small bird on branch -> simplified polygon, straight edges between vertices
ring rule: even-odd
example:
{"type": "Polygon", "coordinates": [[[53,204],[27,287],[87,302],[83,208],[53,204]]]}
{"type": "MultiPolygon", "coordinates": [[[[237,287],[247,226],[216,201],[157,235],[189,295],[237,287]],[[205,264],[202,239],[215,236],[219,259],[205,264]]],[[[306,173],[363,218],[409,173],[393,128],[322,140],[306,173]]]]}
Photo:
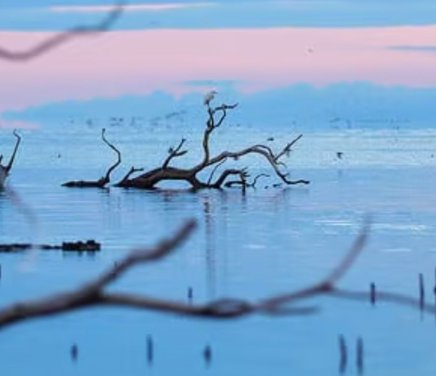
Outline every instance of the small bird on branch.
{"type": "Polygon", "coordinates": [[[209,106],[210,102],[214,99],[216,94],[218,94],[218,92],[214,90],[213,90],[209,92],[204,96],[204,104],[205,106],[209,106]]]}

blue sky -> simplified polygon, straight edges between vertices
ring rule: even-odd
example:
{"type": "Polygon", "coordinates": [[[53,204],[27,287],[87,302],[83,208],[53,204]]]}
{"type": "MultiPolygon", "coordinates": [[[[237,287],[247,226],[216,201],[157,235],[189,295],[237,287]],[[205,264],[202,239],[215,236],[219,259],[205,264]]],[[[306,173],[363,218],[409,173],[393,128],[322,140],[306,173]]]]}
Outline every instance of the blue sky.
{"type": "MultiPolygon", "coordinates": [[[[146,1],[130,0],[127,5],[184,4],[187,8],[178,8],[161,11],[150,11],[132,12],[127,10],[122,20],[115,28],[120,29],[171,28],[217,28],[240,27],[361,27],[384,26],[427,25],[436,24],[436,2],[431,0],[382,0],[378,1],[372,0],[363,1],[357,0],[269,0],[194,1],[185,1],[175,0],[167,2],[159,1],[146,1]]],[[[0,14],[0,28],[7,30],[59,30],[79,22],[88,22],[96,19],[96,14],[68,12],[54,14],[51,8],[62,6],[93,5],[109,5],[113,3],[105,1],[64,0],[60,1],[48,0],[29,3],[29,1],[9,1],[2,1],[2,10],[0,14]]]]}
{"type": "MultiPolygon", "coordinates": [[[[210,89],[219,89],[221,97],[236,97],[249,108],[261,96],[266,108],[276,108],[277,117],[295,118],[327,123],[329,119],[356,114],[356,118],[402,119],[432,126],[436,124],[436,113],[426,110],[436,99],[436,0],[407,1],[403,0],[315,0],[187,1],[173,0],[168,2],[131,0],[110,33],[91,38],[79,38],[34,61],[22,65],[0,60],[0,113],[3,117],[26,118],[48,116],[52,113],[82,113],[80,107],[86,108],[90,114],[99,112],[104,103],[121,110],[129,107],[127,100],[141,98],[146,103],[153,103],[156,92],[168,94],[172,101],[162,100],[169,107],[177,107],[186,96],[187,103],[194,97],[201,104],[201,96],[210,89]],[[341,101],[348,97],[356,99],[341,107],[341,101]],[[279,109],[272,104],[278,102],[291,104],[279,109]]],[[[113,3],[106,1],[60,0],[33,1],[2,1],[0,16],[0,46],[19,51],[49,37],[53,32],[81,25],[94,24],[106,16],[113,3]]]]}

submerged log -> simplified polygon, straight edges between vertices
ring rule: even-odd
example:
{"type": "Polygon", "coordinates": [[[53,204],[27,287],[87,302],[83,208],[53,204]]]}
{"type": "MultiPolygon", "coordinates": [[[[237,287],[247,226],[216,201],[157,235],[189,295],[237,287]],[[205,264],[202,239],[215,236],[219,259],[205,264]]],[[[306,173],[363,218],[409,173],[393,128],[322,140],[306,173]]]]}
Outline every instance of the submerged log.
{"type": "Polygon", "coordinates": [[[0,244],[0,253],[15,253],[24,251],[32,249],[49,250],[60,250],[66,252],[96,252],[101,250],[101,244],[93,240],[87,240],[86,242],[82,241],[70,242],[63,242],[62,244],[58,245],[41,244],[37,245],[29,243],[18,243],[0,244]]]}

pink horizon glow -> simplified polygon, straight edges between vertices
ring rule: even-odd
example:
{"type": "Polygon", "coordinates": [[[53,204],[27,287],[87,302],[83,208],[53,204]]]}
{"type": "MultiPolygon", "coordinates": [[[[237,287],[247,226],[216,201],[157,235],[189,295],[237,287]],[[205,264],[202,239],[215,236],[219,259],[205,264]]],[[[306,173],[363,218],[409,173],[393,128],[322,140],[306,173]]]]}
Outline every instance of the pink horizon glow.
{"type": "MultiPolygon", "coordinates": [[[[436,26],[416,27],[345,29],[286,28],[256,29],[115,31],[91,38],[80,38],[31,62],[18,64],[0,60],[0,112],[11,109],[21,109],[55,101],[92,99],[98,97],[110,97],[147,94],[157,90],[163,90],[175,94],[198,90],[185,85],[185,81],[206,80],[230,80],[239,82],[237,88],[243,92],[263,90],[305,82],[319,87],[339,82],[368,81],[382,85],[400,85],[414,87],[436,87],[436,54],[426,52],[394,50],[387,48],[393,46],[419,46],[436,44],[436,26]]],[[[36,32],[0,32],[0,44],[16,49],[22,48],[46,37],[48,33],[36,32]]]]}

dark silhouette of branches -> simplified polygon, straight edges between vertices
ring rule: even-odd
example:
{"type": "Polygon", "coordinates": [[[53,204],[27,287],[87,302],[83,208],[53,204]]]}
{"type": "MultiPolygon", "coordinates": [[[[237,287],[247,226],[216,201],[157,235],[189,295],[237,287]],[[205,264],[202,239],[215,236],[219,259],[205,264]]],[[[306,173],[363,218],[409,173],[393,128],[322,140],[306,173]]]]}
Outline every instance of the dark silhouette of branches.
{"type": "Polygon", "coordinates": [[[111,148],[117,155],[117,159],[113,165],[109,167],[105,175],[99,179],[94,181],[82,181],[84,180],[76,181],[70,181],[63,184],[61,186],[72,187],[77,187],[82,188],[91,187],[104,188],[110,181],[110,176],[113,171],[120,165],[121,161],[121,152],[112,144],[106,139],[105,134],[105,130],[103,127],[101,135],[103,142],[111,148]]]}
{"type": "Polygon", "coordinates": [[[19,146],[21,142],[21,136],[17,133],[16,129],[15,131],[14,129],[13,134],[16,138],[17,139],[12,153],[8,163],[6,165],[2,165],[1,163],[3,159],[3,155],[0,155],[0,188],[3,188],[4,186],[5,181],[9,174],[11,170],[16,157],[19,146]]]}
{"type": "Polygon", "coordinates": [[[280,178],[286,185],[303,184],[309,184],[308,180],[290,180],[288,171],[282,170],[287,167],[281,158],[289,156],[291,149],[302,136],[300,135],[287,144],[276,153],[268,146],[260,144],[254,145],[239,151],[224,151],[214,157],[210,153],[210,140],[213,132],[223,124],[230,110],[234,110],[239,104],[223,104],[216,107],[211,107],[210,101],[206,103],[207,109],[207,118],[202,141],[203,156],[199,163],[190,168],[177,168],[170,165],[175,158],[184,156],[188,151],[183,148],[186,139],[182,139],[178,146],[170,148],[167,156],[160,167],[145,172],[136,177],[132,177],[132,170],[115,186],[129,188],[154,189],[161,181],[173,180],[186,181],[194,189],[212,188],[219,189],[226,187],[239,186],[243,188],[254,187],[260,177],[265,177],[265,174],[257,175],[253,180],[249,181],[250,175],[247,168],[226,168],[215,178],[218,169],[229,160],[237,160],[248,155],[256,155],[262,157],[272,168],[276,176],[280,178]],[[212,169],[206,182],[202,181],[199,175],[208,169],[212,169]],[[236,177],[236,180],[229,180],[230,177],[236,177]]]}
{"type": "Polygon", "coordinates": [[[75,38],[100,33],[109,30],[122,14],[126,1],[119,1],[113,8],[99,23],[92,25],[79,25],[65,31],[56,34],[27,49],[19,51],[8,49],[4,47],[0,47],[0,59],[16,62],[25,62],[38,57],[62,45],[75,38]]]}
{"type": "Polygon", "coordinates": [[[172,159],[185,155],[188,151],[186,150],[181,150],[186,140],[186,139],[183,138],[177,147],[171,147],[168,151],[169,155],[168,156],[165,160],[162,166],[163,169],[167,168],[172,159]]]}
{"type": "MultiPolygon", "coordinates": [[[[134,266],[151,262],[158,261],[174,252],[181,244],[185,242],[196,227],[195,221],[189,220],[174,234],[151,248],[134,250],[114,266],[93,280],[73,290],[53,295],[43,298],[14,304],[0,310],[0,327],[6,327],[16,323],[36,318],[54,315],[95,306],[113,306],[149,310],[180,315],[218,319],[235,318],[253,314],[280,315],[305,315],[317,312],[317,307],[303,307],[296,305],[309,299],[324,295],[348,300],[369,301],[369,291],[350,291],[342,289],[337,286],[340,281],[348,271],[361,253],[366,243],[369,232],[369,223],[365,225],[347,253],[341,262],[328,275],[312,285],[301,289],[282,294],[276,295],[252,302],[241,298],[227,298],[215,300],[204,304],[195,304],[157,298],[136,294],[106,291],[107,286],[119,279],[134,266]]],[[[421,302],[409,296],[386,292],[377,292],[377,300],[381,302],[390,302],[404,306],[421,307],[424,312],[436,313],[435,307],[421,302]]]]}

